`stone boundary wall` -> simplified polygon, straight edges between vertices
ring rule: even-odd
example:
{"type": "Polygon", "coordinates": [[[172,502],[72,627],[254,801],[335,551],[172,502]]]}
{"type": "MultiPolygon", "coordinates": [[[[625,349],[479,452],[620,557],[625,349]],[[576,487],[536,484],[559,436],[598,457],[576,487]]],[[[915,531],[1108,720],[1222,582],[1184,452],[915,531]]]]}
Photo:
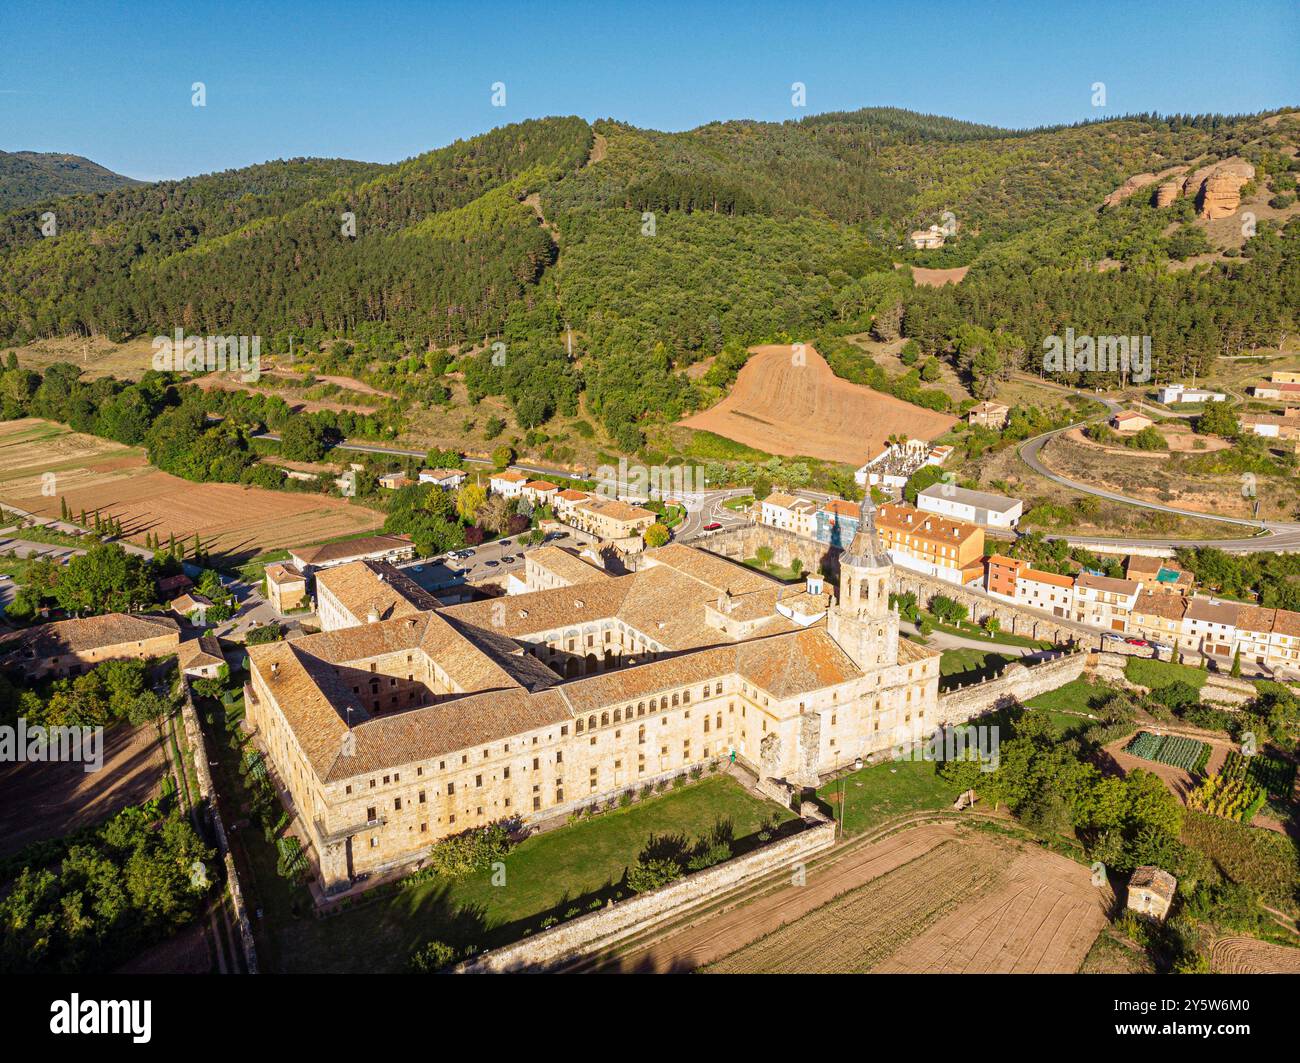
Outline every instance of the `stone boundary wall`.
{"type": "Polygon", "coordinates": [[[247,908],[233,858],[230,853],[226,832],[217,804],[209,766],[209,755],[194,704],[190,677],[181,674],[183,695],[181,709],[187,742],[194,753],[194,760],[203,812],[215,838],[224,863],[246,969],[251,974],[258,973],[256,949],[247,908]]]}
{"type": "MultiPolygon", "coordinates": [[[[1243,705],[1257,696],[1257,689],[1251,681],[1208,671],[1205,682],[1200,691],[1200,700],[1226,704],[1230,706],[1243,705]]],[[[1117,685],[1130,689],[1144,691],[1148,689],[1130,681],[1125,673],[1125,666],[1130,658],[1126,654],[1108,651],[1097,654],[1094,670],[1099,676],[1117,685]]]]}
{"type": "Polygon", "coordinates": [[[542,971],[592,954],[634,934],[652,928],[715,899],[721,893],[785,866],[790,866],[834,845],[836,823],[827,822],[719,865],[695,873],[659,889],[578,917],[516,943],[461,963],[452,969],[454,973],[492,973],[542,971]]]}
{"type": "Polygon", "coordinates": [[[938,701],[940,723],[945,725],[963,723],[975,717],[1007,706],[1014,702],[1022,703],[1040,694],[1054,690],[1080,677],[1088,668],[1091,655],[1086,652],[1072,652],[1028,666],[1018,662],[1010,663],[998,677],[940,693],[938,701]]]}

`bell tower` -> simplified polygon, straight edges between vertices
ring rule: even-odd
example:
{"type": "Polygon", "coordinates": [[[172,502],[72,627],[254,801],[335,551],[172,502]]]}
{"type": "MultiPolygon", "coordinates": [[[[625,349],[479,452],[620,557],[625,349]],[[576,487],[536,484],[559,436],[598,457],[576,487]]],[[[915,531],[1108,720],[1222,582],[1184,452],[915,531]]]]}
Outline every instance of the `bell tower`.
{"type": "Polygon", "coordinates": [[[860,668],[866,669],[895,664],[897,660],[898,614],[888,606],[893,562],[879,544],[875,523],[876,510],[868,487],[860,509],[858,529],[849,548],[840,558],[839,602],[830,609],[828,632],[860,668]]]}

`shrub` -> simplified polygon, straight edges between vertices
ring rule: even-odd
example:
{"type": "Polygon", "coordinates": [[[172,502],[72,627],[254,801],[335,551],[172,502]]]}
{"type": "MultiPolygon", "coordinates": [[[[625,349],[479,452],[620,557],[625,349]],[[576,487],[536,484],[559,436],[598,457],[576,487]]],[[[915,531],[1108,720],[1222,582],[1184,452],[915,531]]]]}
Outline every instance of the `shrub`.
{"type": "Polygon", "coordinates": [[[412,970],[418,973],[435,973],[448,967],[457,961],[458,953],[453,947],[441,941],[431,940],[411,955],[410,964],[412,970]]]}
{"type": "Polygon", "coordinates": [[[645,857],[637,860],[627,871],[627,885],[634,892],[639,894],[653,890],[677,880],[682,877],[682,870],[676,861],[665,857],[645,857]]]}

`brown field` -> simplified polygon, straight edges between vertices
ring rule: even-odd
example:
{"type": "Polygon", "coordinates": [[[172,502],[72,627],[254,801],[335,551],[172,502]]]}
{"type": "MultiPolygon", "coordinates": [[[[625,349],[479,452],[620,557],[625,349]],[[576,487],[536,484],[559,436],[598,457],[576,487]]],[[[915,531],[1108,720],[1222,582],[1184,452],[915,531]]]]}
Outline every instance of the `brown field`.
{"type": "Polygon", "coordinates": [[[31,418],[18,421],[0,422],[0,501],[43,517],[59,517],[61,496],[74,514],[83,509],[121,519],[127,538],[143,543],[146,531],[189,540],[197,533],[212,552],[243,555],[370,531],[382,524],[383,515],[337,498],[266,490],[233,484],[192,483],[149,466],[143,451],[75,432],[63,426],[31,418]],[[43,493],[44,473],[54,473],[53,494],[43,493]]]}
{"type": "Polygon", "coordinates": [[[1292,948],[1243,936],[1234,936],[1217,939],[1211,948],[1211,966],[1215,973],[1278,974],[1300,974],[1300,948],[1292,948]]]}
{"type": "Polygon", "coordinates": [[[1087,869],[1065,858],[999,838],[964,833],[959,837],[942,840],[915,858],[840,897],[710,967],[710,971],[736,973],[1056,973],[1077,971],[1106,922],[1105,908],[1110,896],[1092,885],[1087,869]]]}
{"type": "Polygon", "coordinates": [[[954,423],[954,417],[931,411],[836,377],[818,351],[805,346],[805,365],[793,365],[792,346],[760,346],[741,370],[730,394],[714,407],[680,422],[685,427],[708,431],[766,452],[789,456],[805,456],[859,465],[883,448],[886,438],[897,432],[928,440],[938,437],[954,423]]]}
{"type": "Polygon", "coordinates": [[[59,837],[108,818],[123,808],[157,796],[167,766],[153,723],[134,726],[123,724],[105,730],[102,771],[86,773],[79,763],[11,763],[0,765],[0,856],[9,856],[34,842],[59,837]]]}
{"type": "Polygon", "coordinates": [[[913,266],[911,270],[914,283],[919,286],[929,286],[938,287],[950,283],[955,284],[960,283],[969,270],[969,266],[941,269],[917,267],[913,266]]]}
{"type": "Polygon", "coordinates": [[[1231,447],[1231,442],[1220,437],[1197,435],[1189,427],[1165,424],[1156,426],[1167,443],[1168,451],[1142,451],[1119,446],[1111,446],[1100,444],[1085,437],[1082,427],[1072,429],[1064,435],[1072,443],[1088,449],[1126,457],[1167,460],[1168,453],[1207,453],[1231,447]]]}

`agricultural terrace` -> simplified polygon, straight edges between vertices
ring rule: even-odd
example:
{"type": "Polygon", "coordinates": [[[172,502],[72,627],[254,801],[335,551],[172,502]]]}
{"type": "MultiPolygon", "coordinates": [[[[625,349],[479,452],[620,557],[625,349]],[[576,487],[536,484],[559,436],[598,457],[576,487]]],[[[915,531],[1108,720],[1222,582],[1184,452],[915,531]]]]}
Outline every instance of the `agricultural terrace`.
{"type": "Polygon", "coordinates": [[[295,546],[372,531],[383,523],[383,514],[333,497],[274,491],[227,483],[193,483],[151,467],[143,450],[74,431],[56,423],[30,418],[0,423],[0,502],[46,518],[60,518],[62,500],[73,514],[96,512],[121,521],[126,538],[143,544],[147,532],[165,539],[191,540],[197,534],[210,552],[246,556],[270,548],[295,546]]]}

